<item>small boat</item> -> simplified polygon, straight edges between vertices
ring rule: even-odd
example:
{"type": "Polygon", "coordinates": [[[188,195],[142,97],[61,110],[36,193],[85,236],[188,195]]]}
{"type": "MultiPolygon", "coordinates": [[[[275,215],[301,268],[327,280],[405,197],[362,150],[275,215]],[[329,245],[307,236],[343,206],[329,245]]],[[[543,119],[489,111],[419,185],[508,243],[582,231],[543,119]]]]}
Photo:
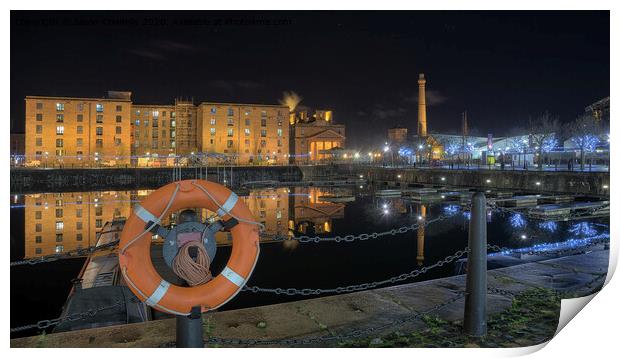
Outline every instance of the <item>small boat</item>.
{"type": "MultiPolygon", "coordinates": [[[[53,332],[61,332],[148,321],[155,318],[152,309],[139,300],[126,285],[119,270],[117,251],[117,245],[96,251],[87,258],[78,276],[74,281],[68,297],[62,309],[61,322],[54,328],[53,332]],[[98,310],[107,307],[112,307],[98,311],[94,316],[88,316],[78,320],[63,319],[79,313],[88,312],[92,310],[98,310]]],[[[126,220],[125,218],[115,218],[114,220],[105,224],[97,235],[96,247],[108,244],[119,239],[126,220]]]]}
{"type": "Polygon", "coordinates": [[[351,195],[324,195],[318,197],[319,201],[338,203],[352,202],[355,201],[355,196],[351,195]]]}
{"type": "Polygon", "coordinates": [[[402,195],[402,191],[401,190],[391,189],[386,189],[382,190],[377,190],[375,193],[376,196],[383,197],[399,197],[402,195]]]}

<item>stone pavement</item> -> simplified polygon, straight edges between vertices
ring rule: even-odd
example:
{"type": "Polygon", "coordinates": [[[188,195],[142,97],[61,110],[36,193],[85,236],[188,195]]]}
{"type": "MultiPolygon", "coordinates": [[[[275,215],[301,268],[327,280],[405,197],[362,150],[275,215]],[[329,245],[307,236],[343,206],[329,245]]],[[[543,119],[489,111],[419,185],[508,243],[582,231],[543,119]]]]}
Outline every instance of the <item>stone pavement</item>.
{"type": "MultiPolygon", "coordinates": [[[[291,338],[308,338],[329,335],[342,335],[352,331],[387,325],[386,329],[373,332],[373,335],[385,334],[395,330],[406,331],[425,327],[424,323],[417,319],[396,326],[390,323],[430,309],[451,299],[455,301],[430,313],[447,321],[459,321],[463,318],[465,275],[451,277],[359,292],[236,310],[208,313],[204,318],[205,337],[234,338],[264,340],[291,338]]],[[[512,305],[512,296],[533,287],[543,287],[566,293],[573,293],[576,297],[588,295],[602,286],[607,272],[609,253],[601,244],[587,253],[535,262],[488,271],[488,315],[504,311],[512,305]]],[[[21,338],[11,340],[11,347],[161,347],[175,341],[175,319],[157,321],[21,338]]],[[[316,343],[302,346],[308,347],[325,346],[338,346],[339,338],[325,343],[316,343]]]]}

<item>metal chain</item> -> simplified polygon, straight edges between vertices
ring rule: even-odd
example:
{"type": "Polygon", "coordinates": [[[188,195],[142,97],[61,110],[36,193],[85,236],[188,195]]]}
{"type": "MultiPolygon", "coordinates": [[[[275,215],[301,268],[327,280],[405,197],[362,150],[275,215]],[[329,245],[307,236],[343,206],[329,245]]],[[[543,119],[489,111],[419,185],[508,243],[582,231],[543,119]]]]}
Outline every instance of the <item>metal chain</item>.
{"type": "Polygon", "coordinates": [[[97,246],[92,246],[84,248],[80,248],[62,253],[50,255],[23,260],[11,262],[10,265],[11,267],[15,266],[26,265],[34,265],[42,263],[51,262],[61,259],[72,258],[83,256],[86,256],[95,252],[107,249],[116,246],[119,242],[119,240],[115,240],[105,244],[97,246]]]}
{"type": "Polygon", "coordinates": [[[85,312],[75,313],[57,318],[49,320],[42,320],[36,323],[13,328],[10,329],[10,333],[19,332],[36,328],[42,330],[58,324],[65,321],[76,321],[83,320],[88,318],[93,317],[97,314],[102,311],[108,310],[117,307],[122,307],[124,301],[118,300],[112,305],[92,308],[85,312]]]}
{"type": "Polygon", "coordinates": [[[287,236],[275,236],[271,238],[274,241],[283,241],[292,240],[304,243],[335,242],[352,242],[358,240],[362,241],[388,236],[394,236],[407,233],[407,232],[419,229],[421,227],[425,227],[433,223],[445,220],[457,214],[459,212],[449,215],[439,215],[438,217],[428,220],[426,220],[422,223],[417,223],[381,232],[366,233],[354,235],[336,236],[332,237],[310,236],[305,235],[301,236],[285,237],[287,236]]]}
{"type": "Polygon", "coordinates": [[[295,296],[295,295],[308,296],[335,293],[346,293],[360,291],[370,289],[387,284],[392,284],[410,279],[418,276],[434,268],[448,264],[468,253],[468,248],[466,247],[462,250],[457,251],[452,255],[448,255],[443,259],[438,261],[432,265],[421,268],[389,278],[384,280],[333,288],[314,289],[310,288],[299,289],[295,288],[264,288],[256,286],[244,286],[241,291],[248,291],[254,293],[270,293],[278,295],[295,296]]]}

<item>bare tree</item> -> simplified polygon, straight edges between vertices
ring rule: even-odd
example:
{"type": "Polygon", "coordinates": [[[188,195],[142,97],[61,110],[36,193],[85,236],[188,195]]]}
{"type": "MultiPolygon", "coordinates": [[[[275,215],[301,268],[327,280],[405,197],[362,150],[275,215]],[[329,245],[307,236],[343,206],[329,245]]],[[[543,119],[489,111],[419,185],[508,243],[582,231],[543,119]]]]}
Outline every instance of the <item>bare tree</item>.
{"type": "Polygon", "coordinates": [[[585,114],[578,117],[573,121],[565,125],[564,130],[567,136],[580,151],[580,167],[583,172],[584,169],[585,153],[594,151],[599,141],[599,137],[603,132],[603,128],[597,120],[592,115],[585,114]]]}
{"type": "Polygon", "coordinates": [[[530,132],[531,144],[534,148],[534,151],[538,159],[538,168],[542,170],[543,157],[543,153],[548,151],[554,147],[557,142],[555,138],[561,127],[557,116],[552,116],[548,111],[538,116],[535,120],[530,119],[530,132]]]}

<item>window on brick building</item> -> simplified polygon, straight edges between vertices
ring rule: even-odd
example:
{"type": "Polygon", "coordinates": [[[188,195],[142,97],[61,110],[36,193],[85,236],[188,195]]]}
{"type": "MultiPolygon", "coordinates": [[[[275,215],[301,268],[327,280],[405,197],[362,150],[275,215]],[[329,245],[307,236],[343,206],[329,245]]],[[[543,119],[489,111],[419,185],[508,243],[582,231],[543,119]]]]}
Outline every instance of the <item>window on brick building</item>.
{"type": "Polygon", "coordinates": [[[104,109],[103,104],[98,103],[97,105],[96,103],[96,112],[103,112],[104,109]]]}
{"type": "Polygon", "coordinates": [[[103,127],[96,127],[96,135],[103,135],[103,127]]]}
{"type": "Polygon", "coordinates": [[[62,103],[56,103],[56,110],[59,111],[64,111],[64,104],[62,103]]]}
{"type": "Polygon", "coordinates": [[[42,121],[43,119],[43,114],[39,113],[37,114],[36,115],[36,120],[38,121],[42,121]]]}

